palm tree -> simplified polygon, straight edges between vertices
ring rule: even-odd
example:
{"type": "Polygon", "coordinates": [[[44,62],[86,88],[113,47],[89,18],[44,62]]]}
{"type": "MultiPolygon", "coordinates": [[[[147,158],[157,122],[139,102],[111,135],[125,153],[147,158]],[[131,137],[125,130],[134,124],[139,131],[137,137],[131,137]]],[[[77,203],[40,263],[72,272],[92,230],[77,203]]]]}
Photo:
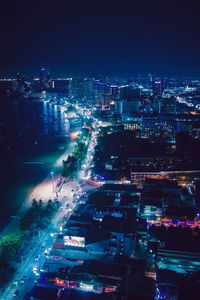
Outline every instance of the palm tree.
{"type": "Polygon", "coordinates": [[[41,209],[43,205],[43,203],[42,199],[39,199],[39,205],[41,209]]]}
{"type": "Polygon", "coordinates": [[[32,200],[32,208],[38,208],[38,203],[35,198],[32,200]]]}

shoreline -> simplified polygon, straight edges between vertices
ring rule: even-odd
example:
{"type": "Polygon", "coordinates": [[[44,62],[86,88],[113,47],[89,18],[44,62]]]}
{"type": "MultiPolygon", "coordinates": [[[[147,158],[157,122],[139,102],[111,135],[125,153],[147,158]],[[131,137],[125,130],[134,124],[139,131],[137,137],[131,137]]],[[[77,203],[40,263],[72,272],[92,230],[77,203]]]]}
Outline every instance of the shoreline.
{"type": "Polygon", "coordinates": [[[19,221],[21,217],[25,214],[27,210],[30,206],[32,201],[34,198],[37,200],[41,199],[45,202],[52,198],[52,199],[56,197],[53,194],[53,186],[60,175],[62,164],[63,159],[66,159],[68,155],[72,153],[74,149],[75,143],[74,141],[70,139],[69,146],[54,162],[51,168],[54,172],[53,183],[52,180],[51,174],[47,174],[40,182],[29,191],[28,195],[24,201],[22,203],[19,208],[13,216],[10,216],[11,220],[3,227],[1,232],[0,233],[0,239],[1,239],[6,235],[21,230],[19,226],[19,221]],[[39,195],[39,199],[38,198],[39,195]]]}

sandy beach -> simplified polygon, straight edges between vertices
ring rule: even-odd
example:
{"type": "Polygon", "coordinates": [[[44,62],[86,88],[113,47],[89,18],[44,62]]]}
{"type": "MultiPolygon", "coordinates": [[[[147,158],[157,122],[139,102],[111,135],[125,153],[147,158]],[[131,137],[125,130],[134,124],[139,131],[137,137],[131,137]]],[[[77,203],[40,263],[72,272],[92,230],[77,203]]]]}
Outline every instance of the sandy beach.
{"type": "MultiPolygon", "coordinates": [[[[23,203],[20,208],[14,216],[11,216],[11,220],[10,221],[4,228],[0,234],[0,239],[7,234],[15,232],[19,230],[19,220],[25,213],[30,206],[32,202],[33,198],[37,200],[41,199],[45,202],[56,197],[55,189],[57,181],[60,176],[62,168],[62,161],[67,158],[68,155],[72,154],[75,144],[74,140],[72,140],[68,148],[55,162],[52,167],[53,177],[52,177],[51,173],[46,176],[43,181],[34,187],[30,192],[27,198],[23,203]]],[[[62,190],[62,195],[64,192],[64,190],[62,190]]]]}

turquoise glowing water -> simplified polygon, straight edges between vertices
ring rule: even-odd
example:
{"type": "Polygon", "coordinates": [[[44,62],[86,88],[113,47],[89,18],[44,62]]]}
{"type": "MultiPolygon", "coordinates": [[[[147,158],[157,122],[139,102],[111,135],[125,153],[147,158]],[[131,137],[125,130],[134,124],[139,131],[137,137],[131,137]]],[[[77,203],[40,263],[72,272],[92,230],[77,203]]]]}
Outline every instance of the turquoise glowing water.
{"type": "Polygon", "coordinates": [[[27,101],[19,103],[15,102],[6,106],[0,113],[1,131],[4,132],[0,134],[1,139],[0,162],[0,199],[1,203],[0,208],[0,225],[1,229],[11,219],[7,216],[14,215],[26,199],[32,188],[43,180],[50,173],[55,162],[68,148],[71,142],[69,135],[69,124],[65,118],[63,110],[61,106],[55,105],[41,101],[27,101]]]}

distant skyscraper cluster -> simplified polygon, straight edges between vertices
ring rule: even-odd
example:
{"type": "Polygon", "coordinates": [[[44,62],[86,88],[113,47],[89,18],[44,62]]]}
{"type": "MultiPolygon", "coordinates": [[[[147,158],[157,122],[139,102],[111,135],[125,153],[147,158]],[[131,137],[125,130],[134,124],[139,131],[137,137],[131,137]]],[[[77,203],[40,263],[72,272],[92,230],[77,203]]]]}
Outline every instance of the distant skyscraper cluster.
{"type": "MultiPolygon", "coordinates": [[[[0,94],[6,97],[23,99],[26,98],[45,98],[47,93],[54,98],[57,95],[62,96],[73,102],[78,103],[87,107],[92,107],[96,105],[100,107],[104,110],[107,109],[119,116],[123,117],[141,114],[145,115],[162,114],[176,114],[193,107],[189,99],[190,95],[194,96],[199,93],[199,81],[191,80],[183,80],[173,79],[161,76],[150,75],[131,78],[108,77],[104,76],[93,77],[53,78],[48,70],[42,67],[40,68],[36,77],[30,78],[18,73],[15,79],[0,79],[0,94]],[[185,102],[186,105],[181,105],[185,102]]],[[[197,101],[197,108],[199,104],[197,101]]]]}

